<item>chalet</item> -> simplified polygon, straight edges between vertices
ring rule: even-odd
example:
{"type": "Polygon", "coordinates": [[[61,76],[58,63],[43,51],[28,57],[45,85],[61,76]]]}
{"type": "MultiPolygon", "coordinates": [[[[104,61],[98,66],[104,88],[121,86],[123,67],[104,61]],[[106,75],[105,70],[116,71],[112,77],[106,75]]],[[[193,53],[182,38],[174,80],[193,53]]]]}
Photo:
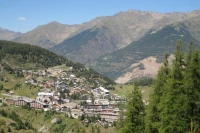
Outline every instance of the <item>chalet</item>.
{"type": "Polygon", "coordinates": [[[98,87],[100,88],[93,89],[92,92],[95,97],[105,96],[110,94],[108,90],[102,87],[98,87]]]}
{"type": "Polygon", "coordinates": [[[69,87],[67,83],[62,81],[61,82],[57,82],[55,87],[56,91],[69,90],[69,87]]]}
{"type": "Polygon", "coordinates": [[[30,105],[31,108],[40,109],[48,108],[48,104],[38,101],[35,100],[31,102],[30,105]]]}

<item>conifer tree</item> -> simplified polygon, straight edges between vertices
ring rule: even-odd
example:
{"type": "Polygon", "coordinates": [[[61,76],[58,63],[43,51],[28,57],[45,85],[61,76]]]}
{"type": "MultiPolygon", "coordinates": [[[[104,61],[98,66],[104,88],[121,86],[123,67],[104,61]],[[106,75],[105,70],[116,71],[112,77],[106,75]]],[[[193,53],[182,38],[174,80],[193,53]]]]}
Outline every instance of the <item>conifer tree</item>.
{"type": "Polygon", "coordinates": [[[177,44],[176,51],[174,56],[175,58],[167,81],[165,86],[167,91],[166,92],[162,97],[159,106],[159,110],[161,111],[159,116],[161,120],[161,127],[159,128],[159,132],[164,133],[182,133],[187,131],[187,107],[188,103],[185,89],[184,88],[183,82],[184,76],[184,67],[185,69],[182,48],[182,43],[180,40],[177,44]]]}
{"type": "Polygon", "coordinates": [[[146,117],[145,128],[145,132],[148,133],[158,133],[158,130],[161,124],[160,123],[161,120],[160,119],[159,114],[160,112],[158,108],[158,104],[160,103],[161,98],[166,91],[165,86],[166,81],[168,78],[170,69],[169,66],[168,60],[169,54],[167,53],[165,53],[164,65],[159,69],[153,88],[154,88],[154,92],[151,96],[150,103],[148,109],[147,115],[146,117]]]}
{"type": "Polygon", "coordinates": [[[199,122],[200,122],[200,88],[200,52],[199,50],[195,50],[192,54],[190,58],[191,58],[191,60],[189,64],[187,64],[185,77],[184,82],[184,86],[186,90],[187,97],[188,103],[188,108],[187,106],[188,112],[188,119],[189,123],[191,121],[195,123],[200,124],[199,122]]]}
{"type": "Polygon", "coordinates": [[[128,103],[127,104],[127,108],[124,123],[124,127],[119,131],[122,133],[143,133],[144,131],[144,124],[145,111],[144,104],[142,100],[142,96],[140,90],[139,92],[139,88],[135,85],[132,93],[129,97],[128,103]]]}

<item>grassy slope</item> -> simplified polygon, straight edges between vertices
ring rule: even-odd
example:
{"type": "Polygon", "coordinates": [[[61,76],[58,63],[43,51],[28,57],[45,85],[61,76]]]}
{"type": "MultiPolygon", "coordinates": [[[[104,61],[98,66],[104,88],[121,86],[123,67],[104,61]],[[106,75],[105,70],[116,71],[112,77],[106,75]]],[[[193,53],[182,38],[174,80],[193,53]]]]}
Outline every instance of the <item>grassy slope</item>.
{"type": "MultiPolygon", "coordinates": [[[[110,91],[112,95],[113,94],[117,94],[123,97],[124,98],[133,91],[134,87],[135,86],[131,84],[128,84],[124,85],[117,85],[115,86],[115,90],[110,91]]],[[[142,94],[144,100],[149,100],[149,96],[152,92],[152,87],[144,86],[139,86],[139,90],[140,88],[141,92],[144,91],[142,94]]]]}
{"type": "MultiPolygon", "coordinates": [[[[84,128],[85,129],[87,133],[91,132],[91,125],[90,125],[87,127],[84,126],[80,121],[76,119],[72,119],[67,117],[62,113],[58,114],[54,114],[47,118],[46,116],[45,118],[45,112],[34,110],[33,109],[31,110],[24,109],[20,107],[8,106],[4,106],[6,107],[1,107],[5,110],[10,111],[14,110],[20,117],[23,121],[27,120],[31,122],[32,126],[37,129],[37,131],[43,127],[46,132],[52,131],[50,132],[54,133],[56,128],[57,130],[61,124],[66,124],[65,128],[64,128],[63,132],[67,132],[70,133],[74,132],[76,133],[78,128],[80,130],[84,128]],[[61,118],[62,122],[59,124],[51,124],[51,120],[58,117],[61,118]]],[[[8,125],[12,122],[15,122],[11,119],[0,116],[0,120],[4,120],[6,123],[6,125],[0,126],[0,129],[3,129],[6,133],[8,129],[8,127],[10,127],[12,132],[22,133],[23,132],[27,133],[30,132],[35,132],[32,130],[18,130],[20,131],[15,130],[12,126],[8,125]]],[[[106,129],[102,127],[100,127],[101,133],[114,133],[114,128],[110,128],[106,129]]]]}

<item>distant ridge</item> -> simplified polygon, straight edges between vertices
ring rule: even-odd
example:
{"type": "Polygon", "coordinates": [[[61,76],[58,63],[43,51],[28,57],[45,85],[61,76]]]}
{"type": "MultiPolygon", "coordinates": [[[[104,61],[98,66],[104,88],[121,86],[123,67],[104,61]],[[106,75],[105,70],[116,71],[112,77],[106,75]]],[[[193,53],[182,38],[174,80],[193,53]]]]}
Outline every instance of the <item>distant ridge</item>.
{"type": "Polygon", "coordinates": [[[22,33],[18,32],[16,32],[10,31],[6,29],[4,29],[0,27],[0,40],[11,40],[22,35],[22,33]]]}

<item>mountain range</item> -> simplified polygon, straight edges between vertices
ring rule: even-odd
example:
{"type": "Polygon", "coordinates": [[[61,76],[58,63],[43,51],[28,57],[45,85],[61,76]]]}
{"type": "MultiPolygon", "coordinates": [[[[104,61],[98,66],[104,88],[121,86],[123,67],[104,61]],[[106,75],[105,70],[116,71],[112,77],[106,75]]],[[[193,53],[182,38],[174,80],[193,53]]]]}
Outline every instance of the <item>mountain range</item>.
{"type": "Polygon", "coordinates": [[[16,32],[10,31],[6,29],[4,29],[0,27],[0,40],[11,40],[22,35],[22,33],[18,32],[16,32]]]}
{"type": "MultiPolygon", "coordinates": [[[[139,68],[146,65],[138,62],[146,59],[151,56],[156,58],[156,64],[161,62],[165,51],[173,52],[177,40],[181,39],[184,44],[184,49],[186,49],[187,44],[192,40],[195,47],[200,47],[200,10],[198,10],[186,13],[182,12],[164,13],[150,12],[146,12],[134,10],[128,10],[130,11],[118,13],[112,16],[106,16],[98,17],[88,22],[77,25],[71,25],[61,24],[55,21],[44,25],[39,26],[32,30],[19,36],[8,39],[18,42],[27,43],[45,48],[70,59],[76,62],[82,63],[113,79],[123,78],[128,73],[135,73],[134,69],[139,68]],[[135,66],[135,64],[140,63],[135,66]]],[[[139,74],[132,74],[129,79],[125,80],[128,81],[135,77],[142,76],[139,74]]],[[[3,38],[0,31],[0,38],[6,39],[6,37],[3,38]]],[[[149,73],[151,76],[156,74],[149,73]]],[[[141,70],[146,68],[144,66],[141,70]]]]}

